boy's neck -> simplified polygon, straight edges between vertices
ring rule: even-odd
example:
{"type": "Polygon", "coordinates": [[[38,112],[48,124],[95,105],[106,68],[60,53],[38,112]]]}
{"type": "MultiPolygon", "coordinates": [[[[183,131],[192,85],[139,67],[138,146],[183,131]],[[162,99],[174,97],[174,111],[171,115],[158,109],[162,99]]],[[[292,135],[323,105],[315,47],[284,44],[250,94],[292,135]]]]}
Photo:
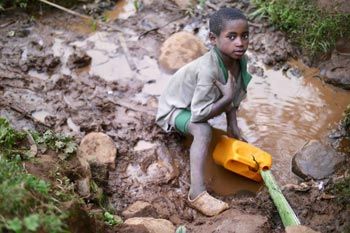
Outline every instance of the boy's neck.
{"type": "Polygon", "coordinates": [[[237,59],[235,59],[224,54],[218,49],[218,50],[220,53],[222,60],[223,61],[226,68],[226,69],[230,70],[238,66],[236,65],[239,65],[239,60],[237,59]]]}
{"type": "Polygon", "coordinates": [[[230,70],[236,70],[239,66],[239,61],[238,59],[234,59],[224,54],[220,51],[221,56],[224,64],[227,69],[230,70]]]}

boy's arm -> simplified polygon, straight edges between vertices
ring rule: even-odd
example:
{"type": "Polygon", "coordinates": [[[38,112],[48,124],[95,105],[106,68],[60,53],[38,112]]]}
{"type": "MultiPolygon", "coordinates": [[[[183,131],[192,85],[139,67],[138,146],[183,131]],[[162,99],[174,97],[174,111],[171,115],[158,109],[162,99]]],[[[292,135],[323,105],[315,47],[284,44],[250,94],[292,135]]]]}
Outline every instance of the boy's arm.
{"type": "Polygon", "coordinates": [[[247,142],[247,140],[241,136],[241,133],[237,123],[237,108],[233,106],[232,106],[226,111],[227,125],[227,133],[229,137],[235,138],[239,140],[247,142]]]}
{"type": "Polygon", "coordinates": [[[214,80],[214,84],[218,87],[221,92],[223,96],[217,101],[212,105],[211,110],[207,116],[203,118],[200,122],[205,122],[210,119],[226,111],[227,111],[227,107],[229,106],[232,101],[234,94],[234,92],[235,80],[233,76],[229,75],[228,81],[224,84],[220,83],[218,80],[214,80]]]}

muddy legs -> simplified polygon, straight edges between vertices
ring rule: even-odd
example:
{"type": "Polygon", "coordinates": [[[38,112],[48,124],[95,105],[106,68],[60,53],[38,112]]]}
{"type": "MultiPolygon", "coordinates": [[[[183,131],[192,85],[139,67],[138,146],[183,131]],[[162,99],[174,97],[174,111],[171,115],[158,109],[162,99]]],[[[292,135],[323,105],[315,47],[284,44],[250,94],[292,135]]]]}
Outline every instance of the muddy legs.
{"type": "Polygon", "coordinates": [[[189,133],[193,135],[194,138],[190,150],[190,162],[191,184],[190,191],[189,195],[190,199],[193,199],[206,190],[204,182],[204,163],[209,151],[209,148],[212,136],[212,129],[210,125],[206,123],[192,123],[192,121],[189,125],[189,133]]]}

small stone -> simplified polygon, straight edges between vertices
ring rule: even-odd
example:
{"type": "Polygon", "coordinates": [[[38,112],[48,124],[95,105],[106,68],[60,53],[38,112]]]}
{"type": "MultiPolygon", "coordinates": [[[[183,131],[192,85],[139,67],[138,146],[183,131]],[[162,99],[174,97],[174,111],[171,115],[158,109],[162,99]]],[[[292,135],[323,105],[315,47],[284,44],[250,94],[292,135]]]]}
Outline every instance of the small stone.
{"type": "Polygon", "coordinates": [[[100,185],[104,185],[107,181],[108,177],[108,172],[115,169],[115,161],[117,152],[116,147],[112,139],[106,134],[93,132],[85,136],[82,140],[78,149],[77,155],[80,161],[84,161],[88,162],[90,166],[93,179],[100,185]]]}
{"type": "Polygon", "coordinates": [[[157,214],[155,209],[150,203],[142,201],[136,201],[136,202],[130,205],[127,209],[122,212],[122,214],[125,218],[140,217],[155,217],[157,214]]]}
{"type": "Polygon", "coordinates": [[[169,221],[165,219],[158,219],[147,217],[136,217],[134,218],[130,218],[125,221],[123,225],[128,226],[139,226],[141,225],[143,229],[147,229],[147,233],[174,233],[176,229],[174,225],[169,221]]]}
{"type": "Polygon", "coordinates": [[[286,233],[319,233],[318,231],[314,231],[314,230],[308,227],[300,225],[295,225],[297,226],[290,226],[286,227],[286,233]]]}

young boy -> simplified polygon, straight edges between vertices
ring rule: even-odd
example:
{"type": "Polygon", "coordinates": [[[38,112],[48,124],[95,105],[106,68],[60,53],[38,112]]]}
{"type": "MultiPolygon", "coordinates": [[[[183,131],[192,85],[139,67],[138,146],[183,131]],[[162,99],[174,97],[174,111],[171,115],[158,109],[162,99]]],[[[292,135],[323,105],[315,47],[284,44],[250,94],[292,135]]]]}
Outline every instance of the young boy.
{"type": "Polygon", "coordinates": [[[158,111],[156,120],[158,125],[168,132],[174,129],[184,134],[190,134],[194,137],[190,150],[190,156],[191,186],[189,192],[188,199],[191,206],[208,216],[214,216],[228,208],[227,204],[213,197],[206,192],[204,181],[204,165],[205,159],[208,154],[212,130],[208,120],[222,113],[226,113],[227,121],[227,135],[244,141],[237,125],[236,113],[240,103],[246,94],[246,89],[251,77],[247,72],[247,61],[244,55],[248,47],[249,40],[248,21],[241,11],[231,8],[223,8],[213,14],[210,19],[209,26],[210,31],[209,38],[213,46],[211,50],[199,58],[184,66],[174,74],[164,92],[160,97],[158,111]]]}

